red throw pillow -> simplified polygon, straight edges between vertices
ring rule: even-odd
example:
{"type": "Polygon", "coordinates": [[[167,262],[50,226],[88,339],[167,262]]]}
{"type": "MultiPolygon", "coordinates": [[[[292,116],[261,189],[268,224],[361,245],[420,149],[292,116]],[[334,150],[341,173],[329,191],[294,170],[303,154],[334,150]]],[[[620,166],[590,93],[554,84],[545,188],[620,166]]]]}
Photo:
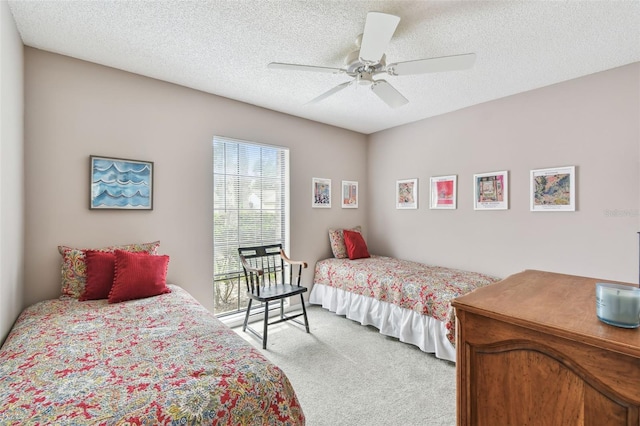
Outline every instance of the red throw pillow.
{"type": "Polygon", "coordinates": [[[344,230],[343,233],[348,257],[352,260],[362,258],[369,258],[370,256],[365,242],[362,236],[359,232],[344,230]]]}
{"type": "Polygon", "coordinates": [[[86,281],[84,289],[79,298],[80,301],[107,299],[113,283],[114,275],[115,255],[110,252],[105,252],[93,250],[84,250],[86,269],[86,281]]]}
{"type": "Polygon", "coordinates": [[[126,252],[128,251],[115,250],[115,268],[113,285],[108,298],[109,303],[113,303],[149,297],[171,292],[171,291],[166,285],[166,276],[169,256],[163,255],[154,255],[126,252]]]}

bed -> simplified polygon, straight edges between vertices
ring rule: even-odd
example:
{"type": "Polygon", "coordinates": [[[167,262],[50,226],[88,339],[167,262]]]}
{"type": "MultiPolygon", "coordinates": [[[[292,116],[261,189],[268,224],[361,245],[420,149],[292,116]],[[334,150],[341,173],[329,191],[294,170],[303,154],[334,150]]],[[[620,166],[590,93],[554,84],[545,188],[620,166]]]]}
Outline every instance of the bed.
{"type": "Polygon", "coordinates": [[[417,346],[424,352],[433,353],[439,358],[455,362],[455,315],[451,303],[452,299],[500,280],[484,274],[430,265],[388,257],[374,256],[356,259],[342,258],[330,258],[316,262],[313,285],[310,295],[309,302],[366,325],[373,325],[383,334],[417,346]]]}
{"type": "Polygon", "coordinates": [[[304,425],[304,415],[290,382],[280,369],[266,360],[260,353],[218,320],[181,287],[168,285],[169,293],[118,303],[109,303],[106,299],[82,301],[68,297],[36,303],[22,312],[0,350],[0,425],[24,424],[125,425],[222,424],[304,425]]]}

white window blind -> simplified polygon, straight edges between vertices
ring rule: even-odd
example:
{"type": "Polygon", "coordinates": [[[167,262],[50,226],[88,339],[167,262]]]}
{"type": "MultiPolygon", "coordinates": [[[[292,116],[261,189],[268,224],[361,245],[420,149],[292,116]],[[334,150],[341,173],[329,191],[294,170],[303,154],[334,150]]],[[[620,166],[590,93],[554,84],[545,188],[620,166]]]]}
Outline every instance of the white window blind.
{"type": "Polygon", "coordinates": [[[246,306],[244,280],[240,278],[242,271],[238,256],[238,247],[276,243],[282,243],[286,250],[288,246],[288,192],[289,180],[288,149],[235,140],[216,136],[213,141],[214,220],[213,231],[215,313],[219,315],[245,310],[246,306]]]}

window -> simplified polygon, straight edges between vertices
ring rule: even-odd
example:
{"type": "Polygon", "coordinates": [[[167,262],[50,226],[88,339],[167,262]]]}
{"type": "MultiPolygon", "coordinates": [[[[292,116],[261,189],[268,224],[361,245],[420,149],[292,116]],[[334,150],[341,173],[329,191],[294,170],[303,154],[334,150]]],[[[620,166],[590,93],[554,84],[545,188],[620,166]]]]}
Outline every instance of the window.
{"type": "Polygon", "coordinates": [[[289,207],[289,154],[288,149],[218,137],[214,137],[213,144],[214,220],[213,229],[214,281],[214,311],[217,316],[221,316],[245,311],[248,303],[242,267],[238,257],[238,247],[274,243],[281,243],[288,249],[289,207]]]}

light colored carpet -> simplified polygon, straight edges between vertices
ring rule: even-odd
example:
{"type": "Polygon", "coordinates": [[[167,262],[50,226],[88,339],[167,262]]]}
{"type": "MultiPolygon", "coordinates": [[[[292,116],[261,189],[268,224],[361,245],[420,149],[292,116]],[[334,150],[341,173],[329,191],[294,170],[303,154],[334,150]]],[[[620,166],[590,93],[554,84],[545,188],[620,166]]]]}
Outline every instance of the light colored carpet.
{"type": "MultiPolygon", "coordinates": [[[[308,310],[311,334],[305,333],[304,328],[288,322],[269,327],[267,350],[262,350],[261,343],[252,334],[243,332],[240,327],[233,328],[237,333],[259,350],[270,360],[284,371],[294,387],[306,417],[308,426],[332,426],[419,425],[423,426],[455,425],[455,364],[422,352],[415,346],[402,343],[395,339],[380,334],[376,328],[364,326],[317,306],[310,306],[308,310]]],[[[255,322],[253,327],[261,331],[262,323],[255,322]]]]}

